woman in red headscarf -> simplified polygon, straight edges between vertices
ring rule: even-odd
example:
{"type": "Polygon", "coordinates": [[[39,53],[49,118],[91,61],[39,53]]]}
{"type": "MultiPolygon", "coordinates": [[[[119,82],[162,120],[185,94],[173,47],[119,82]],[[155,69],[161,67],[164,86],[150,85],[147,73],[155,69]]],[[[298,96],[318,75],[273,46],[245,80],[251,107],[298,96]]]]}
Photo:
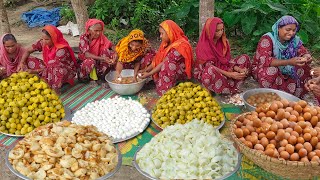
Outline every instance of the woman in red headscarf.
{"type": "MultiPolygon", "coordinates": [[[[17,69],[20,62],[25,51],[25,49],[19,44],[17,42],[16,38],[11,34],[5,34],[1,37],[0,42],[0,79],[6,78],[12,74],[17,72],[17,69]]],[[[25,67],[28,69],[23,69],[29,71],[31,71],[29,70],[35,71],[39,69],[43,69],[45,67],[41,64],[38,66],[25,67]]],[[[34,61],[35,57],[29,57],[26,62],[33,61],[34,61]]]]}
{"type": "MultiPolygon", "coordinates": [[[[96,81],[100,78],[100,79],[104,80],[104,76],[113,68],[114,68],[114,64],[117,57],[111,55],[115,52],[112,49],[113,45],[103,33],[104,27],[104,23],[97,19],[89,19],[86,23],[86,32],[80,36],[80,40],[79,49],[80,49],[79,58],[82,61],[80,67],[80,79],[86,79],[90,77],[92,87],[97,85],[96,81]]],[[[105,83],[102,85],[106,85],[105,83]]]]}
{"type": "Polygon", "coordinates": [[[234,59],[231,59],[230,48],[229,43],[226,37],[223,21],[219,18],[209,18],[206,22],[201,34],[199,41],[196,48],[196,62],[194,72],[194,77],[200,81],[206,88],[214,92],[219,93],[227,94],[234,93],[238,92],[241,85],[246,77],[248,77],[250,70],[250,59],[248,55],[242,55],[234,59]]]}
{"type": "Polygon", "coordinates": [[[142,73],[141,78],[145,78],[152,75],[156,85],[157,94],[161,95],[175,85],[177,81],[191,78],[191,72],[193,57],[192,52],[192,48],[188,40],[183,31],[174,21],[170,20],[166,20],[161,23],[159,29],[161,41],[162,41],[158,50],[151,64],[145,69],[140,73],[142,73]]]}
{"type": "Polygon", "coordinates": [[[64,38],[62,34],[56,27],[51,25],[48,25],[43,28],[42,33],[42,39],[39,40],[29,48],[26,51],[23,55],[21,61],[19,65],[18,70],[22,70],[25,63],[30,54],[36,51],[43,51],[43,62],[39,61],[38,59],[34,59],[34,61],[29,60],[28,65],[30,67],[38,66],[38,64],[44,64],[45,68],[40,72],[40,76],[47,81],[47,82],[55,91],[59,93],[59,90],[64,83],[74,84],[74,80],[76,77],[77,64],[76,59],[72,50],[68,43],[64,38]]]}

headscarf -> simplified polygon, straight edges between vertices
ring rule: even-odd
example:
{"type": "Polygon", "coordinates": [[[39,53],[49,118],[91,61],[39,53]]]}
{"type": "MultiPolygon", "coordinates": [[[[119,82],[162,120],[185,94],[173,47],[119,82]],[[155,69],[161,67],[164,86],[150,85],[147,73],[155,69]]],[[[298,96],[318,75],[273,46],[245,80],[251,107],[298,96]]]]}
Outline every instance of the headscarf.
{"type": "Polygon", "coordinates": [[[112,42],[108,40],[108,39],[103,33],[104,28],[104,24],[101,20],[95,19],[89,19],[86,23],[85,27],[86,31],[86,34],[89,34],[89,28],[94,25],[96,24],[100,24],[102,27],[102,32],[98,38],[92,40],[89,46],[89,52],[99,57],[104,49],[108,49],[112,47],[112,42]]]}
{"type": "MultiPolygon", "coordinates": [[[[273,45],[273,53],[276,58],[280,60],[287,60],[291,58],[296,57],[298,54],[298,50],[302,44],[302,42],[298,36],[294,35],[289,41],[284,43],[284,44],[281,43],[279,37],[279,31],[278,33],[279,28],[290,24],[296,24],[296,33],[298,32],[300,28],[299,24],[295,18],[291,16],[282,16],[272,27],[272,32],[267,33],[266,35],[267,35],[272,39],[273,45]]],[[[294,76],[294,66],[290,65],[285,65],[287,66],[281,66],[279,67],[282,73],[282,74],[286,74],[292,76],[294,76]]]]}
{"type": "Polygon", "coordinates": [[[55,59],[56,55],[56,53],[59,49],[66,48],[67,48],[70,54],[72,60],[77,67],[77,62],[73,51],[69,44],[68,43],[64,38],[63,35],[60,30],[58,30],[55,26],[51,25],[46,25],[43,29],[47,31],[49,34],[54,45],[50,48],[48,45],[44,45],[43,50],[43,59],[45,64],[47,65],[49,60],[55,59]]]}
{"type": "Polygon", "coordinates": [[[9,76],[14,73],[17,72],[17,68],[21,60],[23,53],[24,55],[25,49],[19,44],[17,44],[16,55],[16,56],[12,62],[10,59],[10,57],[9,57],[7,52],[3,43],[3,38],[8,34],[4,34],[1,38],[0,43],[0,64],[6,68],[6,76],[9,76]]]}
{"type": "MultiPolygon", "coordinates": [[[[191,68],[193,59],[192,48],[188,40],[183,31],[174,21],[170,20],[164,20],[160,25],[164,30],[168,36],[170,40],[170,45],[165,42],[161,42],[160,46],[152,62],[153,67],[155,67],[162,62],[169,51],[173,48],[175,49],[184,57],[185,61],[185,71],[189,79],[191,78],[191,68]]],[[[154,78],[158,79],[158,74],[154,74],[154,78]]]]}
{"type": "Polygon", "coordinates": [[[127,63],[132,62],[138,57],[144,54],[145,54],[147,48],[150,47],[150,46],[146,38],[144,38],[144,32],[138,29],[135,29],[131,31],[128,36],[125,37],[119,41],[116,47],[116,51],[118,55],[120,63],[121,62],[127,63]],[[137,52],[132,52],[129,47],[130,42],[134,41],[137,40],[141,40],[142,42],[142,44],[141,48],[138,49],[137,52]]]}
{"type": "Polygon", "coordinates": [[[214,44],[214,38],[217,27],[217,25],[221,23],[223,24],[223,21],[219,18],[215,17],[213,18],[209,18],[206,22],[203,29],[196,48],[196,52],[197,62],[201,64],[202,64],[208,61],[213,61],[214,65],[221,69],[226,70],[229,68],[229,61],[231,58],[230,51],[230,47],[224,30],[222,37],[217,40],[216,44],[214,44]]]}

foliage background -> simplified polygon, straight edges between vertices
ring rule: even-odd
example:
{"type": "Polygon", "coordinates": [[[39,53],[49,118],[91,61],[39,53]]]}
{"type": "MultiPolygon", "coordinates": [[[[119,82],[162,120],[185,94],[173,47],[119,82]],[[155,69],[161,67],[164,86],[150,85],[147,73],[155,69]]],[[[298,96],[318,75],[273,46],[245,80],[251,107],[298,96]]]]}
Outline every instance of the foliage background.
{"type": "MultiPolygon", "coordinates": [[[[215,16],[220,17],[224,20],[228,37],[231,38],[232,45],[237,46],[237,53],[245,53],[252,54],[261,36],[267,32],[271,31],[272,26],[282,15],[293,15],[300,23],[301,28],[298,34],[306,46],[313,52],[320,53],[320,0],[215,0],[215,16]]],[[[164,19],[171,19],[178,23],[190,39],[197,42],[199,34],[198,30],[199,20],[199,0],[143,0],[139,1],[131,0],[97,0],[88,8],[90,17],[95,17],[104,21],[109,29],[114,30],[107,32],[108,37],[115,42],[127,34],[132,28],[140,28],[150,37],[158,36],[158,26],[164,19]]],[[[68,6],[65,6],[65,11],[62,11],[62,16],[72,20],[72,10],[68,12],[68,6]]]]}

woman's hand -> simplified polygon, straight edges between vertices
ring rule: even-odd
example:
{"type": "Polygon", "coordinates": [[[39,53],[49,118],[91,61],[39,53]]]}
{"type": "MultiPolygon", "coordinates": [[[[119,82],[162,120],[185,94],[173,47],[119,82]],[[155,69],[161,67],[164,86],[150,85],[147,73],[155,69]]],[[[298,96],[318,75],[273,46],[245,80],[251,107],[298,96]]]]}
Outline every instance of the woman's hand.
{"type": "Polygon", "coordinates": [[[301,57],[304,57],[307,61],[307,63],[310,63],[312,61],[312,57],[311,54],[305,54],[301,57]]]}
{"type": "Polygon", "coordinates": [[[144,79],[149,77],[150,76],[152,75],[148,72],[144,72],[140,74],[139,77],[139,78],[144,79]]]}
{"type": "Polygon", "coordinates": [[[25,63],[20,62],[17,67],[17,72],[24,71],[22,70],[27,69],[24,64],[25,63]]]}
{"type": "Polygon", "coordinates": [[[245,73],[233,72],[228,72],[228,75],[226,75],[230,78],[238,80],[242,80],[246,78],[247,75],[245,73]]]}
{"type": "Polygon", "coordinates": [[[297,66],[303,66],[307,63],[307,59],[303,57],[293,57],[295,58],[291,58],[289,61],[290,65],[297,66]]]}
{"type": "Polygon", "coordinates": [[[235,67],[233,68],[236,72],[243,73],[247,75],[249,74],[249,70],[246,68],[241,68],[237,66],[233,66],[235,67]]]}
{"type": "Polygon", "coordinates": [[[311,75],[314,76],[319,77],[320,75],[320,67],[316,67],[318,68],[314,68],[310,70],[311,75]]]}
{"type": "Polygon", "coordinates": [[[309,80],[308,81],[305,85],[305,87],[308,91],[312,91],[313,87],[315,86],[319,86],[320,82],[320,77],[316,77],[318,78],[314,78],[309,80]]]}

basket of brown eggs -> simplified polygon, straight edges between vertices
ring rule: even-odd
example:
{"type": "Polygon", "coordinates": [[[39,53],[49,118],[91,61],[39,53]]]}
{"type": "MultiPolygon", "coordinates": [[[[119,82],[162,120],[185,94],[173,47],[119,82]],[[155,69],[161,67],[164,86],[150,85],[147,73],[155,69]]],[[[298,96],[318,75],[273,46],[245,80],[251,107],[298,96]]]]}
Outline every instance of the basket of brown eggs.
{"type": "Polygon", "coordinates": [[[308,179],[320,175],[320,107],[313,106],[309,106],[306,101],[301,100],[297,102],[290,102],[284,98],[279,101],[277,101],[257,107],[255,111],[245,113],[232,120],[231,125],[231,134],[233,139],[240,148],[240,151],[249,159],[262,168],[276,175],[292,179],[308,179]]]}

